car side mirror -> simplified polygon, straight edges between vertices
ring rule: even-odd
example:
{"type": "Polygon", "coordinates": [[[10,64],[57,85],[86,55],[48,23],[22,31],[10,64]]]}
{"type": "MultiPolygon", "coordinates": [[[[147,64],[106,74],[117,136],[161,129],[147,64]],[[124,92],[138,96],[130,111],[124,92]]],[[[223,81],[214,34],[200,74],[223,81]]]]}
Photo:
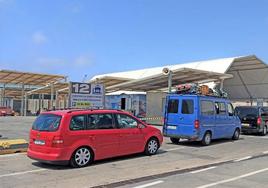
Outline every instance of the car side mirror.
{"type": "Polygon", "coordinates": [[[139,123],[137,127],[140,129],[144,128],[144,125],[140,123],[139,123]]]}

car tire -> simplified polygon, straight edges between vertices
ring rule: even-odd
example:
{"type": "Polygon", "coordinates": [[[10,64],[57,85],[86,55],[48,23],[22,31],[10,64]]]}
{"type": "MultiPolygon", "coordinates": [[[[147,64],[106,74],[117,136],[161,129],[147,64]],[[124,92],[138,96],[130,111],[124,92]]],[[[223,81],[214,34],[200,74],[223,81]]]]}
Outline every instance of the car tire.
{"type": "Polygon", "coordinates": [[[149,155],[153,155],[156,154],[160,146],[159,143],[158,139],[153,137],[154,138],[150,138],[145,147],[145,154],[151,156],[149,155]]]}
{"type": "Polygon", "coordinates": [[[263,130],[261,134],[263,136],[265,136],[267,133],[267,128],[266,124],[263,128],[263,130]]]}
{"type": "Polygon", "coordinates": [[[174,144],[179,144],[180,138],[176,138],[170,137],[170,141],[174,144]]]}
{"type": "Polygon", "coordinates": [[[234,140],[238,140],[240,136],[240,131],[237,127],[237,129],[235,129],[232,139],[234,140]]]}
{"type": "Polygon", "coordinates": [[[202,141],[201,142],[203,146],[207,146],[210,145],[212,137],[210,132],[206,132],[204,136],[203,137],[202,141]]]}
{"type": "Polygon", "coordinates": [[[70,165],[75,168],[80,168],[88,166],[89,164],[93,162],[94,156],[94,155],[91,149],[87,147],[81,147],[79,148],[74,152],[70,161],[70,165]]]}

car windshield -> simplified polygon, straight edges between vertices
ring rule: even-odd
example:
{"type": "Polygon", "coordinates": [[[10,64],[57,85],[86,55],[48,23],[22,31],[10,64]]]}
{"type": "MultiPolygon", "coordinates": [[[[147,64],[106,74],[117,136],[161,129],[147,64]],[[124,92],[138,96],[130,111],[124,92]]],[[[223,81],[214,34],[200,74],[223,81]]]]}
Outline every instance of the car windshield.
{"type": "Polygon", "coordinates": [[[258,110],[257,108],[247,107],[237,107],[235,111],[236,111],[236,112],[239,117],[239,118],[250,117],[257,117],[258,115],[258,110]]]}
{"type": "Polygon", "coordinates": [[[52,132],[57,130],[60,124],[61,118],[62,117],[57,115],[51,114],[42,114],[38,116],[34,122],[32,128],[34,130],[43,131],[47,131],[52,132]]]}

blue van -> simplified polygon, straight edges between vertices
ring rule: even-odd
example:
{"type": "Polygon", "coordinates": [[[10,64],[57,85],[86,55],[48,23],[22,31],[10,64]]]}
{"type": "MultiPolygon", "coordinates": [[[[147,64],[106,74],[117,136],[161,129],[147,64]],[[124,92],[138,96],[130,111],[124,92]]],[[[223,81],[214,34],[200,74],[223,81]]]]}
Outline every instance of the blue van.
{"type": "Polygon", "coordinates": [[[181,139],[186,139],[196,141],[201,141],[203,145],[209,145],[212,139],[227,138],[231,138],[234,140],[238,140],[240,135],[241,127],[241,123],[239,118],[235,114],[234,109],[231,103],[228,99],[224,98],[210,96],[206,96],[193,94],[170,94],[166,96],[166,101],[164,117],[163,135],[169,137],[173,143],[178,144],[181,139]]]}

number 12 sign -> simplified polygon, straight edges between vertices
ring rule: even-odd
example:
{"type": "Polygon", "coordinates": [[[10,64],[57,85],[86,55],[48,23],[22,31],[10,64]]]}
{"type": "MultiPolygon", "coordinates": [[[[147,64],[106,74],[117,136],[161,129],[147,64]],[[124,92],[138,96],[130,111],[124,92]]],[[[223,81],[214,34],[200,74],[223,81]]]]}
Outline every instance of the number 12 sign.
{"type": "Polygon", "coordinates": [[[103,108],[104,106],[104,86],[101,84],[80,83],[78,82],[70,82],[69,94],[70,98],[69,103],[69,107],[74,108],[103,108]]]}

